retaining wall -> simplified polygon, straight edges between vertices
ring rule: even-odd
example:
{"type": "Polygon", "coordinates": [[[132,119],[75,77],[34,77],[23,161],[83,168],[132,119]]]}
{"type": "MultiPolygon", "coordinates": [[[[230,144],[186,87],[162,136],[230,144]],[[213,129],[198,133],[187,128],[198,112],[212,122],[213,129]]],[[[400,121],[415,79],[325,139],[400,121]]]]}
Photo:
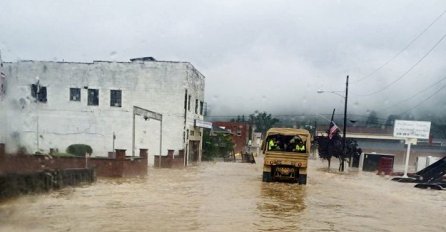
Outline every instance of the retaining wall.
{"type": "MultiPolygon", "coordinates": [[[[161,156],[161,168],[183,168],[185,165],[184,154],[184,150],[179,150],[179,155],[175,156],[174,155],[174,150],[168,150],[168,152],[167,156],[161,156]]],[[[154,167],[159,168],[159,156],[155,155],[154,158],[154,167]]]]}
{"type": "Polygon", "coordinates": [[[141,176],[147,175],[147,163],[148,149],[140,149],[140,157],[127,157],[125,151],[121,149],[116,149],[116,158],[98,157],[69,157],[45,155],[8,154],[5,154],[5,148],[4,144],[0,144],[0,175],[13,173],[18,174],[34,173],[43,171],[54,170],[58,170],[78,168],[91,168],[95,169],[96,175],[106,177],[118,177],[141,176]]]}

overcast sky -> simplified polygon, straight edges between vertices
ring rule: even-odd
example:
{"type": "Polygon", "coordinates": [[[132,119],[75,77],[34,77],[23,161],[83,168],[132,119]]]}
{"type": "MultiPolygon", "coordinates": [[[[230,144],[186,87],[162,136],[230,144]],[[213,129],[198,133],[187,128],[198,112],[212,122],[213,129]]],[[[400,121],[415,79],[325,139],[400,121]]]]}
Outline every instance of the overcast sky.
{"type": "Polygon", "coordinates": [[[420,1],[392,1],[388,0],[376,1],[285,1],[275,0],[194,1],[79,0],[75,1],[53,0],[26,1],[0,0],[0,47],[4,61],[15,61],[20,59],[80,61],[105,60],[127,61],[131,57],[152,56],[159,60],[189,61],[206,76],[206,99],[213,115],[249,114],[256,110],[272,112],[276,114],[317,113],[330,113],[335,106],[342,113],[343,98],[330,93],[316,94],[317,89],[344,91],[345,87],[345,77],[350,74],[349,103],[349,113],[366,114],[371,110],[389,113],[405,112],[415,107],[422,111],[446,114],[446,41],[442,40],[446,32],[446,0],[420,1]]]}

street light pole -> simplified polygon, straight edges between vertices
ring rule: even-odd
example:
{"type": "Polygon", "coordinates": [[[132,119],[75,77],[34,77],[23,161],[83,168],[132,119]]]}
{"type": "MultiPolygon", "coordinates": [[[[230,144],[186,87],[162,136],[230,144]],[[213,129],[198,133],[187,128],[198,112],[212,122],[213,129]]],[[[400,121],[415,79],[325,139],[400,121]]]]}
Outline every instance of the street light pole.
{"type": "MultiPolygon", "coordinates": [[[[344,117],[343,134],[343,158],[347,157],[346,156],[346,135],[347,117],[347,111],[348,93],[348,83],[349,77],[347,74],[346,81],[345,99],[344,112],[344,117]]],[[[351,166],[351,156],[349,159],[349,166],[351,166]]],[[[342,163],[342,168],[344,171],[344,160],[342,163]]]]}
{"type": "MultiPolygon", "coordinates": [[[[346,135],[347,117],[347,113],[348,93],[348,85],[349,77],[347,74],[346,80],[346,84],[345,95],[342,95],[338,93],[344,91],[334,91],[318,90],[317,93],[321,93],[328,92],[332,93],[344,98],[344,123],[343,128],[342,147],[343,159],[345,158],[346,154],[346,135]]],[[[344,163],[343,160],[340,166],[341,170],[344,171],[344,163]]],[[[351,167],[351,156],[349,159],[349,164],[351,167]]],[[[331,120],[332,122],[333,120],[333,115],[331,120]]]]}

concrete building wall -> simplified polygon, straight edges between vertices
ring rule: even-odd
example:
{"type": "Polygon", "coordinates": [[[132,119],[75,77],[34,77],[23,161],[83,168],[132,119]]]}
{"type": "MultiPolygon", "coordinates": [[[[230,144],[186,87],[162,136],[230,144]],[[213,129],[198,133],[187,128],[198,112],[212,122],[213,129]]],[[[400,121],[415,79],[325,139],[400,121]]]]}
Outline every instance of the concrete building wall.
{"type": "MultiPolygon", "coordinates": [[[[7,107],[6,116],[7,127],[2,134],[3,139],[7,146],[8,152],[23,146],[29,151],[37,151],[37,145],[41,151],[46,152],[51,148],[56,148],[63,152],[69,144],[82,143],[91,145],[96,156],[106,156],[113,148],[113,132],[116,136],[115,148],[126,149],[127,154],[131,154],[132,142],[133,105],[163,114],[163,128],[162,155],[166,155],[168,149],[181,150],[189,143],[183,139],[184,130],[194,130],[193,119],[203,119],[203,116],[192,111],[185,113],[184,104],[186,89],[191,98],[191,107],[195,107],[195,98],[204,103],[204,77],[191,64],[183,62],[137,61],[130,62],[103,62],[99,61],[91,63],[50,62],[40,61],[22,61],[11,63],[5,63],[5,71],[8,77],[7,107]],[[41,86],[47,88],[47,102],[38,102],[31,95],[31,85],[37,82],[37,75],[41,86]],[[122,90],[122,107],[110,106],[110,90],[122,90]],[[88,104],[88,89],[99,89],[99,105],[95,106],[88,104]],[[70,101],[70,88],[80,88],[80,101],[70,101]]],[[[155,120],[145,120],[138,115],[135,119],[135,150],[142,148],[149,148],[149,163],[153,163],[153,155],[159,155],[160,137],[160,123],[155,120]]],[[[196,136],[192,138],[201,141],[201,136],[196,136]]]]}

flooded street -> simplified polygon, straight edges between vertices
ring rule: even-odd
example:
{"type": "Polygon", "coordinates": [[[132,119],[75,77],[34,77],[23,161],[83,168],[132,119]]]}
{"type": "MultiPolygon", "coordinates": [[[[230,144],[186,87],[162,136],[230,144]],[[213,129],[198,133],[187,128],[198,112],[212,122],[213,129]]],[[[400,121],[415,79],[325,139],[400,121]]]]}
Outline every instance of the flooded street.
{"type": "Polygon", "coordinates": [[[0,203],[0,231],[278,231],[446,231],[446,224],[440,222],[446,218],[446,193],[442,191],[432,191],[413,188],[413,184],[396,183],[370,173],[359,174],[354,172],[348,174],[326,173],[325,165],[318,160],[311,160],[307,186],[282,183],[262,183],[261,178],[262,168],[261,164],[223,163],[204,163],[200,166],[179,170],[159,169],[149,169],[148,178],[118,179],[100,179],[94,185],[65,189],[35,196],[26,196],[0,203]]]}

